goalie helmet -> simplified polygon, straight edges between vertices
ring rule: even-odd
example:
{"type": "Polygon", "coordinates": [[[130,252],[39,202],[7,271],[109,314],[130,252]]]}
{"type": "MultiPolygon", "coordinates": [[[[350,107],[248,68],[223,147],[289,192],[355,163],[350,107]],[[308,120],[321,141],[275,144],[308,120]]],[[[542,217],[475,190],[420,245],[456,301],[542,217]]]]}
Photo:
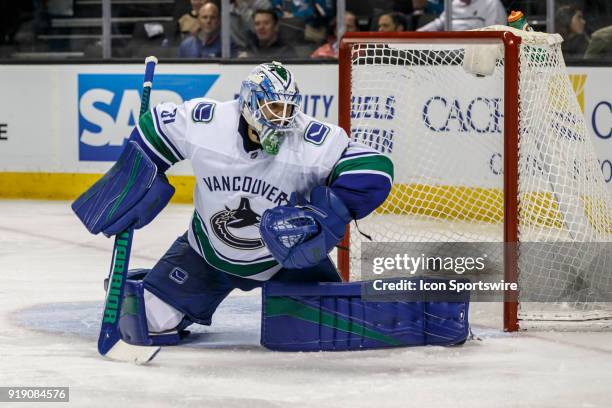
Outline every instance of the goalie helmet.
{"type": "Polygon", "coordinates": [[[282,140],[284,131],[291,129],[295,126],[295,119],[301,107],[301,96],[293,74],[279,62],[263,63],[254,68],[246,80],[242,82],[239,100],[241,112],[247,122],[258,134],[263,148],[267,153],[276,154],[282,140]]]}

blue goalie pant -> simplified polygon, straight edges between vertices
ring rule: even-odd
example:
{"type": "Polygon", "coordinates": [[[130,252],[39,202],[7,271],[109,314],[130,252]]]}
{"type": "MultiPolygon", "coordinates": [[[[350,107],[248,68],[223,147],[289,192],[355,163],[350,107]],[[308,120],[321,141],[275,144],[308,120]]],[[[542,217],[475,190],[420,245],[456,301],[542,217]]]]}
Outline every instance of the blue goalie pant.
{"type": "MultiPolygon", "coordinates": [[[[144,287],[160,299],[186,315],[185,319],[199,324],[210,325],[212,317],[220,303],[235,289],[248,291],[261,286],[264,282],[234,276],[219,270],[206,263],[202,257],[190,247],[186,233],[177,239],[144,279],[144,287]]],[[[288,283],[297,282],[340,282],[341,280],[331,260],[327,259],[315,267],[302,270],[282,269],[271,280],[288,283]]]]}

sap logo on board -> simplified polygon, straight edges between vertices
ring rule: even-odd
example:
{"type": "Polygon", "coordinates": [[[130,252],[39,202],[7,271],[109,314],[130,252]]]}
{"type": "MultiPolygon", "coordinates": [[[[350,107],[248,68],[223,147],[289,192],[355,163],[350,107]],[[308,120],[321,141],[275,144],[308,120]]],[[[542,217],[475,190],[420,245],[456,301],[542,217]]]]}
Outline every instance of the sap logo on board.
{"type": "MultiPolygon", "coordinates": [[[[140,96],[142,85],[142,74],[78,74],[78,94],[79,160],[84,161],[115,161],[118,157],[125,141],[129,136],[138,118],[140,107],[140,96]]],[[[162,75],[155,75],[151,97],[151,106],[163,101],[181,103],[185,100],[205,96],[220,75],[162,75]]]]}
{"type": "Polygon", "coordinates": [[[430,131],[437,132],[471,132],[493,134],[501,134],[503,121],[503,107],[501,98],[495,98],[479,97],[466,101],[455,98],[449,98],[441,96],[433,96],[424,103],[422,110],[422,120],[424,124],[430,131]]]}

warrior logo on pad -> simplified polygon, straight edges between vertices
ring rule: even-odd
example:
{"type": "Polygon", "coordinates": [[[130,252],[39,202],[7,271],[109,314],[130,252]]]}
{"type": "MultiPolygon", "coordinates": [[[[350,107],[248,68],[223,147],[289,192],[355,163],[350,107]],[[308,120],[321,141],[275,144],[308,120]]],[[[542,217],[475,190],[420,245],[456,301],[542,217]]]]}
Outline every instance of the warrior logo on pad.
{"type": "Polygon", "coordinates": [[[210,220],[211,227],[216,237],[229,246],[237,249],[250,250],[258,249],[264,247],[264,241],[260,238],[245,238],[237,236],[233,231],[253,226],[258,228],[261,216],[251,209],[251,205],[248,198],[242,198],[237,209],[229,209],[226,205],[226,209],[218,212],[213,215],[210,220]]]}

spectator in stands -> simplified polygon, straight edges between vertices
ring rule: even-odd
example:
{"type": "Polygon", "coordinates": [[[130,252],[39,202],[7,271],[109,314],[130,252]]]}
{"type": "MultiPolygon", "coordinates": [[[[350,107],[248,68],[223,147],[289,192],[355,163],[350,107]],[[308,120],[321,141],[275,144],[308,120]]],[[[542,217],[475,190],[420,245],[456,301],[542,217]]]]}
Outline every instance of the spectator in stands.
{"type": "Polygon", "coordinates": [[[594,32],[591,37],[591,40],[584,55],[584,59],[593,59],[597,60],[606,59],[612,59],[612,25],[600,29],[594,32]]]}
{"type": "Polygon", "coordinates": [[[583,11],[574,5],[567,5],[558,8],[555,18],[555,26],[557,31],[563,38],[562,48],[564,56],[583,56],[589,44],[589,39],[585,31],[586,22],[583,16],[583,11]]]}
{"type": "MultiPolygon", "coordinates": [[[[497,24],[505,24],[507,17],[506,12],[500,0],[452,0],[452,31],[458,31],[475,29],[497,24]]],[[[446,9],[440,16],[440,17],[418,29],[418,31],[443,31],[446,13],[446,9]]]]}
{"type": "Polygon", "coordinates": [[[295,18],[302,21],[305,25],[304,30],[304,40],[319,44],[324,41],[327,33],[327,28],[331,22],[334,16],[335,6],[336,0],[271,0],[273,9],[275,10],[280,18],[295,18]]]}
{"type": "Polygon", "coordinates": [[[0,2],[0,45],[13,43],[17,33],[23,20],[27,18],[26,15],[31,19],[34,10],[32,2],[28,10],[19,2],[14,2],[6,1],[4,2],[0,2]]]}
{"type": "Polygon", "coordinates": [[[419,8],[424,9],[426,13],[429,13],[439,15],[443,12],[444,8],[444,0],[414,0],[412,1],[414,9],[419,8]]]}
{"type": "Polygon", "coordinates": [[[412,0],[412,12],[407,15],[408,23],[407,29],[413,31],[415,30],[436,18],[443,12],[444,0],[412,0]]]}
{"type": "Polygon", "coordinates": [[[279,16],[271,9],[260,9],[255,11],[253,18],[255,27],[256,38],[255,43],[251,45],[250,49],[239,54],[239,57],[257,57],[265,60],[295,58],[297,55],[293,47],[283,42],[279,35],[279,16]]]}
{"type": "Polygon", "coordinates": [[[231,0],[230,17],[230,21],[232,42],[239,48],[244,49],[248,48],[250,41],[255,35],[255,31],[253,17],[255,10],[262,9],[270,9],[271,5],[270,0],[231,0]]]}
{"type": "Polygon", "coordinates": [[[191,8],[188,12],[183,14],[179,16],[177,20],[179,31],[185,36],[190,35],[194,35],[198,32],[200,28],[200,24],[198,20],[198,12],[205,3],[207,3],[207,0],[190,0],[191,8]]]}
{"type": "MultiPolygon", "coordinates": [[[[330,26],[333,32],[329,37],[327,42],[314,51],[311,55],[311,58],[331,58],[338,59],[338,44],[337,21],[335,18],[330,26]]],[[[344,19],[345,25],[345,32],[354,32],[359,31],[356,16],[351,12],[346,10],[344,19]]]]}
{"type": "Polygon", "coordinates": [[[608,0],[590,0],[586,1],[582,0],[577,4],[580,4],[586,18],[590,33],[612,24],[612,1],[608,0]]]}
{"type": "Polygon", "coordinates": [[[406,16],[402,13],[398,12],[393,12],[381,15],[378,20],[378,32],[401,32],[406,31],[407,27],[407,20],[406,16]]]}
{"type": "Polygon", "coordinates": [[[128,58],[144,58],[151,55],[155,55],[159,58],[172,58],[176,57],[176,46],[175,42],[176,28],[174,22],[156,22],[152,22],[136,23],[132,33],[132,37],[127,45],[123,48],[114,48],[113,51],[114,56],[128,58]]]}
{"type": "Polygon", "coordinates": [[[179,46],[178,53],[178,57],[183,58],[221,58],[220,18],[220,11],[217,5],[211,2],[207,2],[198,11],[199,30],[194,34],[184,39],[179,46]]]}

